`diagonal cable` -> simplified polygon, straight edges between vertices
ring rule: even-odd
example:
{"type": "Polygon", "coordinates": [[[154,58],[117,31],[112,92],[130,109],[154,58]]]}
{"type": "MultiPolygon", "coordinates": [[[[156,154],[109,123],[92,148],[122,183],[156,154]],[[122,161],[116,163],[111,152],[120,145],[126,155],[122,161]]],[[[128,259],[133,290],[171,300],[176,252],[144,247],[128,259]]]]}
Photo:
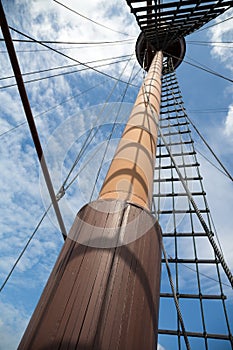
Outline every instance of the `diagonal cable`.
{"type": "Polygon", "coordinates": [[[110,30],[119,34],[120,34],[124,35],[129,36],[129,34],[122,32],[116,30],[107,26],[103,25],[103,24],[93,20],[86,16],[85,16],[78,12],[72,9],[60,2],[56,0],[52,0],[55,2],[72,12],[91,22],[106,29],[110,30]]]}
{"type": "Polygon", "coordinates": [[[6,45],[8,50],[11,63],[16,79],[20,96],[28,123],[37,154],[43,173],[46,183],[53,205],[57,218],[62,234],[65,240],[66,235],[66,231],[64,223],[61,214],[55,195],[53,186],[44,156],[43,151],[32,113],[26,90],[23,81],[17,57],[15,51],[14,46],[12,42],[10,33],[6,18],[4,12],[1,1],[0,2],[0,20],[2,32],[5,39],[6,45]]]}
{"type": "MultiPolygon", "coordinates": [[[[91,67],[85,63],[82,62],[70,56],[65,54],[54,48],[44,43],[33,38],[26,34],[25,34],[18,30],[10,26],[9,27],[10,29],[21,35],[30,39],[35,42],[36,42],[41,45],[62,56],[80,64],[87,68],[92,70],[96,72],[114,80],[118,80],[116,77],[112,76],[109,74],[92,67],[91,67]]],[[[126,84],[128,83],[123,80],[121,80],[119,81],[123,83],[126,84]]],[[[137,87],[139,86],[132,84],[130,84],[131,86],[139,88],[137,87]]]]}

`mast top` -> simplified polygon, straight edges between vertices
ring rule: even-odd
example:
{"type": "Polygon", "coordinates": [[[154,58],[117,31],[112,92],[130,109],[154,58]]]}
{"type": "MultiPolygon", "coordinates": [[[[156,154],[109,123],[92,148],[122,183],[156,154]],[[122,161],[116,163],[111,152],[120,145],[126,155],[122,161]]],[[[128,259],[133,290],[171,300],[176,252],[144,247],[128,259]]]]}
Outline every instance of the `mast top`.
{"type": "Polygon", "coordinates": [[[137,40],[135,50],[137,59],[142,68],[148,71],[152,61],[155,55],[159,50],[163,51],[163,56],[167,58],[171,58],[173,67],[175,69],[180,65],[185,55],[186,50],[186,46],[185,39],[182,37],[177,39],[172,42],[164,49],[161,47],[156,48],[148,41],[143,32],[141,32],[137,40]]]}

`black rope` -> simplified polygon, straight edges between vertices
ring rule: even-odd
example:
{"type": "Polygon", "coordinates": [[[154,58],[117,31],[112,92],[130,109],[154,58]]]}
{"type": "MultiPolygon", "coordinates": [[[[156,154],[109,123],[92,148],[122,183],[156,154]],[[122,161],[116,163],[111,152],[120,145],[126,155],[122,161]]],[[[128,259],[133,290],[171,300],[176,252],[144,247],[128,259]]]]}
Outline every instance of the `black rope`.
{"type": "MultiPolygon", "coordinates": [[[[30,72],[22,73],[22,76],[26,76],[36,74],[52,71],[54,70],[65,69],[78,66],[82,64],[77,63],[77,64],[66,65],[54,67],[46,69],[34,71],[30,72]]],[[[97,60],[86,62],[85,63],[85,64],[89,64],[111,60],[122,58],[126,58],[133,55],[121,55],[123,56],[118,56],[107,58],[97,60]]],[[[2,80],[10,79],[15,77],[13,74],[12,76],[8,76],[0,78],[0,82],[2,80]]]]}
{"type": "MultiPolygon", "coordinates": [[[[120,45],[132,45],[134,39],[130,39],[130,41],[124,42],[114,42],[98,44],[86,44],[84,43],[83,45],[67,47],[59,47],[59,50],[63,51],[66,50],[72,50],[84,48],[85,50],[90,48],[92,49],[96,47],[105,46],[107,45],[108,47],[120,45]]],[[[19,49],[15,51],[18,53],[31,53],[44,52],[48,52],[48,49],[19,49]]],[[[3,53],[7,53],[7,51],[5,50],[0,50],[0,53],[5,54],[3,53]]],[[[29,40],[26,42],[30,43],[34,43],[33,41],[29,40]]],[[[47,42],[42,40],[42,41],[40,42],[45,43],[47,42]]]]}
{"type": "MultiPolygon", "coordinates": [[[[112,76],[109,74],[92,67],[74,58],[59,51],[33,38],[26,34],[25,34],[18,30],[10,26],[9,27],[9,28],[17,33],[30,39],[35,42],[36,42],[41,45],[62,56],[80,64],[87,68],[92,70],[107,77],[117,81],[119,82],[119,81],[116,77],[112,76]]],[[[136,87],[138,88],[139,86],[132,84],[130,84],[131,86],[136,87]]],[[[127,84],[127,82],[120,80],[121,83],[127,84]]]]}
{"type": "Polygon", "coordinates": [[[221,75],[212,69],[210,68],[206,65],[188,56],[186,57],[188,58],[192,61],[199,65],[202,68],[206,69],[210,72],[211,72],[215,75],[222,77],[225,79],[230,81],[233,82],[233,80],[229,79],[228,78],[223,76],[224,75],[221,75]]]}
{"type": "Polygon", "coordinates": [[[233,46],[228,45],[224,45],[213,43],[195,42],[187,42],[192,45],[196,45],[208,47],[220,47],[226,49],[232,49],[233,47],[233,46]]]}
{"type": "Polygon", "coordinates": [[[232,16],[228,18],[213,24],[204,28],[202,28],[198,30],[195,31],[195,33],[197,33],[201,31],[205,30],[220,24],[229,20],[233,19],[233,16],[232,16]]]}
{"type": "Polygon", "coordinates": [[[222,170],[218,167],[212,162],[210,161],[208,157],[203,154],[196,146],[195,149],[205,160],[220,172],[225,176],[228,178],[230,177],[225,173],[226,172],[222,170]]]}
{"type": "MultiPolygon", "coordinates": [[[[35,235],[43,221],[52,205],[52,203],[51,203],[43,215],[33,232],[29,238],[23,249],[16,260],[11,269],[0,288],[0,292],[2,291],[11,276],[17,265],[20,260],[25,252],[31,241],[35,235]]],[[[70,183],[65,189],[65,185],[74,168],[74,164],[68,174],[56,196],[57,200],[59,200],[65,195],[65,191],[72,184],[70,183]]],[[[89,159],[79,172],[79,174],[83,171],[85,167],[86,167],[90,160],[89,159]]],[[[89,138],[90,134],[89,135],[84,142],[84,146],[86,146],[88,138],[89,138]]],[[[98,148],[92,157],[96,156],[95,155],[99,150],[99,148],[98,148]]],[[[110,98],[110,97],[116,86],[116,83],[114,87],[114,88],[108,98],[110,98]]],[[[127,64],[121,74],[122,75],[127,66],[127,64]]],[[[74,163],[76,166],[77,162],[77,158],[74,163]]],[[[125,88],[124,97],[127,90],[125,88]]],[[[79,152],[79,154],[79,160],[81,157],[79,152]]],[[[130,58],[127,63],[128,64],[130,60],[130,58]]],[[[70,99],[74,97],[69,98],[70,99]]],[[[128,84],[127,87],[129,86],[128,84]]]]}
{"type": "Polygon", "coordinates": [[[217,156],[213,150],[202,135],[198,129],[188,115],[185,112],[186,116],[186,117],[198,135],[204,143],[205,145],[217,161],[221,167],[224,171],[225,173],[232,182],[233,180],[233,178],[226,168],[217,156]]]}
{"type": "MultiPolygon", "coordinates": [[[[99,126],[95,128],[92,128],[89,132],[85,141],[70,170],[66,178],[63,183],[62,188],[61,186],[61,191],[64,192],[69,188],[76,179],[79,174],[79,173],[75,175],[73,179],[68,183],[66,187],[65,186],[71,174],[81,158],[88,147],[92,141],[99,130],[100,128],[100,126],[99,126]],[[94,132],[92,136],[91,135],[93,131],[94,129],[94,132]],[[88,143],[87,141],[88,139],[88,143]]],[[[115,82],[115,83],[107,98],[103,107],[98,115],[97,117],[96,115],[96,120],[98,120],[103,112],[105,108],[107,103],[110,99],[112,95],[115,90],[119,80],[120,81],[122,80],[120,80],[122,73],[123,75],[124,70],[123,70],[120,76],[118,81],[115,82]]],[[[106,117],[105,120],[107,117],[106,115],[106,117]]]]}
{"type": "Polygon", "coordinates": [[[116,30],[106,26],[89,18],[90,17],[85,16],[78,12],[72,9],[67,6],[56,0],[52,0],[55,2],[72,12],[91,22],[104,28],[123,35],[129,36],[129,34],[123,32],[117,31],[116,30]]]}
{"type": "MultiPolygon", "coordinates": [[[[187,64],[204,71],[221,78],[226,80],[232,83],[233,83],[233,79],[231,79],[216,72],[210,69],[206,68],[203,67],[187,61],[185,60],[182,61],[185,62],[187,64]]],[[[165,52],[164,53],[166,54],[177,59],[179,59],[179,57],[169,54],[165,52]]]]}
{"type": "MultiPolygon", "coordinates": [[[[50,79],[48,78],[53,78],[61,76],[63,76],[76,73],[83,71],[90,70],[88,69],[93,69],[101,67],[109,66],[115,64],[121,63],[127,61],[127,59],[122,59],[124,60],[120,60],[108,63],[102,64],[87,68],[87,67],[80,69],[67,72],[64,72],[47,76],[45,77],[35,78],[30,80],[26,80],[25,79],[24,84],[32,83],[40,81],[50,79]]],[[[5,85],[0,87],[0,91],[1,90],[12,87],[17,86],[16,82],[11,84],[5,85]]]]}
{"type": "Polygon", "coordinates": [[[219,113],[217,114],[221,113],[225,113],[224,114],[228,111],[228,107],[222,108],[208,108],[204,109],[206,108],[198,109],[186,109],[188,112],[197,114],[201,113],[208,114],[219,113]]]}
{"type": "Polygon", "coordinates": [[[208,44],[212,45],[219,44],[233,44],[233,41],[216,41],[218,42],[214,41],[215,42],[211,41],[207,41],[193,40],[186,40],[186,43],[190,43],[194,44],[192,43],[200,44],[198,43],[203,44],[208,44]]]}
{"type": "MultiPolygon", "coordinates": [[[[44,40],[40,40],[41,43],[50,44],[58,44],[77,45],[95,45],[110,44],[119,43],[130,42],[136,39],[134,38],[130,39],[119,40],[107,41],[88,41],[84,42],[80,41],[81,42],[65,41],[56,41],[44,40]]],[[[31,43],[35,43],[35,42],[31,40],[21,39],[12,39],[13,42],[31,43]]],[[[0,41],[4,41],[4,38],[0,38],[0,41]]]]}

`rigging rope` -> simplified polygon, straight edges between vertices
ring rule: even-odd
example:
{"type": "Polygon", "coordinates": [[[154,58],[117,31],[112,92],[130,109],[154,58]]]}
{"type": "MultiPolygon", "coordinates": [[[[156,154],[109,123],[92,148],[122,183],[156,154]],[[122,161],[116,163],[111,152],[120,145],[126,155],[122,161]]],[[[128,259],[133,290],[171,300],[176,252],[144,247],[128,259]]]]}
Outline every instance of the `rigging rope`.
{"type": "MultiPolygon", "coordinates": [[[[38,43],[43,46],[60,55],[71,60],[80,64],[96,72],[114,80],[120,81],[115,77],[109,74],[101,71],[95,68],[91,67],[84,63],[72,57],[61,52],[56,49],[45,44],[33,38],[26,34],[25,34],[18,30],[10,26],[9,27],[9,28],[17,33],[30,39],[33,41],[38,43]]],[[[132,84],[130,84],[131,86],[139,88],[137,87],[139,86],[132,84]]],[[[127,84],[127,82],[120,80],[121,83],[127,84]]]]}
{"type": "MultiPolygon", "coordinates": [[[[64,69],[74,67],[81,65],[82,64],[76,63],[78,64],[74,64],[68,65],[55,67],[41,70],[34,71],[30,72],[22,73],[22,76],[24,76],[36,74],[42,73],[55,70],[64,69]]],[[[121,55],[123,56],[118,56],[107,58],[97,60],[86,62],[84,63],[88,64],[100,62],[117,59],[122,58],[131,57],[131,55],[121,55]]],[[[13,74],[12,76],[8,76],[0,78],[0,82],[2,80],[10,79],[15,77],[13,74]]]]}
{"type": "Polygon", "coordinates": [[[10,32],[3,8],[0,1],[0,18],[2,33],[5,40],[7,49],[9,53],[9,57],[11,64],[12,68],[14,72],[18,87],[18,89],[22,104],[28,124],[37,155],[44,177],[47,187],[56,215],[62,234],[65,239],[66,235],[66,229],[61,214],[60,209],[56,200],[55,194],[49,171],[47,167],[46,161],[44,157],[43,150],[41,145],[40,140],[34,120],[31,108],[21,73],[20,67],[18,61],[17,55],[16,55],[10,32]]]}
{"type": "Polygon", "coordinates": [[[186,43],[199,44],[208,44],[212,45],[219,44],[233,44],[233,41],[209,41],[193,40],[186,40],[186,43]]]}
{"type": "MultiPolygon", "coordinates": [[[[136,39],[134,38],[130,39],[119,40],[109,41],[96,41],[82,42],[64,41],[56,41],[44,40],[40,40],[41,43],[52,44],[58,44],[77,45],[97,45],[117,43],[121,43],[130,42],[136,39]]],[[[33,43],[35,43],[35,42],[31,40],[21,39],[12,39],[13,42],[33,43]]],[[[4,41],[4,38],[0,38],[0,41],[4,41]]]]}
{"type": "MultiPolygon", "coordinates": [[[[233,83],[233,79],[231,79],[210,69],[206,68],[203,67],[187,61],[183,59],[183,63],[184,62],[187,64],[204,71],[221,78],[226,80],[232,83],[233,83]]],[[[168,53],[164,52],[166,54],[171,57],[178,59],[180,58],[174,55],[172,55],[168,53]]]]}
{"type": "Polygon", "coordinates": [[[179,104],[183,111],[186,117],[198,135],[204,143],[205,145],[206,146],[217,161],[221,167],[223,169],[225,173],[232,182],[233,180],[233,178],[226,168],[220,160],[212,149],[207,142],[195,125],[190,118],[186,113],[183,107],[179,104]]]}
{"type": "MultiPolygon", "coordinates": [[[[68,178],[73,170],[77,163],[79,158],[81,158],[81,155],[79,154],[70,171],[68,175],[67,176],[66,180],[64,181],[63,186],[61,189],[66,192],[69,187],[70,187],[80,174],[88,164],[94,157],[98,152],[102,146],[101,143],[99,146],[90,158],[84,165],[81,169],[81,170],[78,171],[74,177],[66,187],[64,185],[67,182],[68,178]]],[[[132,79],[132,81],[134,80],[137,75],[141,70],[141,67],[132,79]]],[[[94,136],[93,134],[93,136],[89,142],[89,143],[85,149],[86,149],[91,142],[94,136]]],[[[91,131],[94,130],[93,128],[91,131]]],[[[84,146],[83,144],[82,149],[84,146]]],[[[85,151],[84,149],[83,154],[85,151]]],[[[106,121],[106,119],[103,120],[106,121]]],[[[97,129],[96,133],[98,131],[97,129]]],[[[80,151],[81,153],[81,150],[80,151]]]]}
{"type": "Polygon", "coordinates": [[[174,300],[178,316],[179,321],[180,323],[184,338],[187,350],[191,350],[190,344],[189,341],[185,327],[182,315],[180,308],[179,303],[175,289],[174,285],[170,268],[166,252],[163,242],[163,238],[161,233],[161,244],[164,257],[169,281],[173,295],[174,300]]]}
{"type": "MultiPolygon", "coordinates": [[[[65,180],[64,179],[63,187],[61,187],[62,192],[63,191],[68,189],[75,180],[77,178],[77,174],[65,188],[65,186],[72,172],[80,159],[83,155],[87,148],[90,144],[93,139],[97,133],[100,127],[99,125],[90,139],[86,145],[86,143],[92,132],[95,128],[92,128],[89,132],[85,142],[80,151],[78,155],[65,180]]],[[[121,73],[118,81],[116,81],[105,102],[99,114],[96,118],[96,122],[98,120],[101,114],[103,114],[104,111],[107,103],[110,99],[113,93],[114,92],[119,81],[121,81],[120,79],[124,72],[124,69],[121,73]]],[[[106,116],[103,121],[104,123],[107,119],[107,116],[106,116]]],[[[131,58],[127,59],[130,60],[130,59],[131,58]]],[[[126,66],[128,64],[127,62],[126,66]]]]}
{"type": "MultiPolygon", "coordinates": [[[[221,77],[232,82],[233,82],[233,80],[226,77],[218,73],[204,64],[202,64],[196,60],[191,58],[192,57],[186,56],[188,58],[192,61],[198,64],[200,67],[201,68],[207,69],[208,72],[213,74],[217,76],[221,77]]],[[[185,62],[189,64],[191,63],[185,62]]]]}
{"type": "MultiPolygon", "coordinates": [[[[183,318],[180,307],[178,297],[177,299],[177,294],[175,290],[174,283],[172,278],[172,274],[170,269],[169,262],[167,257],[167,253],[163,242],[163,237],[161,232],[161,243],[162,251],[164,256],[167,273],[170,285],[172,292],[175,305],[178,317],[182,330],[186,346],[187,350],[191,350],[191,348],[187,334],[183,318]]],[[[156,208],[154,198],[153,199],[154,212],[156,212],[156,208]]]]}
{"type": "Polygon", "coordinates": [[[233,47],[233,46],[227,45],[216,44],[198,42],[200,43],[196,42],[187,42],[192,45],[197,45],[209,47],[220,47],[226,49],[232,49],[233,47]]]}
{"type": "MultiPolygon", "coordinates": [[[[67,176],[56,195],[56,198],[58,202],[64,195],[65,195],[66,191],[71,185],[77,177],[85,168],[90,161],[98,152],[102,145],[99,145],[91,157],[81,168],[78,173],[72,181],[65,187],[66,184],[71,174],[79,159],[83,153],[80,156],[80,152],[79,154],[75,161],[73,166],[72,166],[70,171],[67,176]]],[[[0,288],[0,292],[2,291],[11,276],[17,265],[20,260],[25,252],[31,241],[35,235],[47,214],[52,205],[52,203],[50,203],[50,204],[43,215],[33,232],[29,238],[26,244],[13,265],[11,269],[0,288]]],[[[107,99],[108,101],[116,87],[117,83],[115,83],[115,84],[107,99]]],[[[89,133],[89,135],[86,139],[83,146],[82,145],[82,150],[86,144],[90,135],[89,133]]],[[[129,59],[124,69],[121,74],[121,76],[124,72],[130,60],[129,59]]],[[[96,118],[96,121],[99,117],[99,114],[96,118]]],[[[131,76],[132,76],[133,70],[132,68],[131,76]]],[[[74,98],[72,97],[67,100],[74,98]]],[[[125,92],[124,90],[124,96],[125,94],[126,90],[125,92]]],[[[93,130],[95,129],[91,129],[91,131],[93,130]]],[[[102,84],[97,84],[99,85],[103,84],[101,83],[102,84]]],[[[103,112],[103,108],[102,111],[100,112],[103,112]]],[[[93,88],[97,86],[92,87],[93,88]]],[[[133,79],[135,78],[134,76],[133,79]]],[[[56,105],[55,108],[57,107],[56,105]]],[[[89,143],[90,144],[91,140],[89,143]]]]}
{"type": "Polygon", "coordinates": [[[204,109],[206,108],[198,109],[191,109],[187,108],[186,110],[191,113],[199,114],[201,113],[208,114],[219,113],[217,114],[224,113],[224,114],[228,111],[228,107],[224,108],[224,107],[222,108],[210,108],[204,109]]]}
{"type": "MultiPolygon", "coordinates": [[[[58,49],[61,51],[72,50],[85,49],[92,49],[98,47],[99,49],[100,45],[96,44],[97,45],[86,44],[87,45],[82,45],[70,47],[59,47],[58,49]]],[[[33,53],[44,52],[48,52],[48,49],[23,49],[25,50],[20,49],[15,51],[18,53],[33,53]]],[[[126,43],[119,43],[101,44],[101,46],[107,46],[109,49],[111,46],[124,45],[131,45],[134,43],[128,42],[126,43]]],[[[7,52],[6,50],[0,50],[0,53],[3,54],[7,52]]],[[[28,42],[32,42],[32,43],[34,42],[30,41],[28,42]]],[[[44,42],[43,40],[42,42],[44,42]]]]}
{"type": "Polygon", "coordinates": [[[2,292],[3,289],[11,276],[17,265],[20,260],[25,252],[31,241],[35,235],[43,221],[46,216],[52,205],[52,201],[42,216],[39,222],[31,235],[28,240],[23,249],[16,260],[15,261],[12,267],[4,281],[0,288],[0,292],[2,292]]]}
{"type": "Polygon", "coordinates": [[[218,22],[206,27],[195,31],[194,33],[198,33],[199,32],[210,28],[213,27],[222,23],[230,20],[233,19],[233,16],[232,16],[228,18],[218,22]]]}
{"type": "MultiPolygon", "coordinates": [[[[206,278],[211,280],[219,284],[219,281],[216,279],[199,271],[198,273],[206,278]]],[[[189,266],[181,262],[180,264],[186,268],[196,273],[198,272],[193,268],[192,268],[189,266]]],[[[221,281],[221,285],[227,286],[228,287],[232,289],[232,286],[229,284],[222,282],[221,281]]]]}
{"type": "Polygon", "coordinates": [[[91,22],[104,28],[110,30],[119,34],[126,35],[124,36],[129,36],[129,34],[123,32],[117,31],[116,30],[106,26],[89,18],[86,16],[85,16],[78,12],[72,9],[67,6],[56,0],[52,0],[55,2],[72,12],[91,22]]]}
{"type": "Polygon", "coordinates": [[[205,139],[195,125],[192,121],[190,117],[187,115],[186,111],[183,106],[176,98],[173,91],[172,90],[172,94],[174,98],[174,99],[179,106],[182,110],[185,116],[188,120],[198,135],[204,143],[214,157],[217,161],[226,174],[226,176],[230,178],[231,181],[233,181],[233,179],[231,175],[223,164],[217,156],[213,150],[209,145],[205,139]]]}
{"type": "Polygon", "coordinates": [[[230,177],[222,170],[218,167],[212,162],[209,160],[207,156],[205,156],[195,145],[195,150],[210,164],[225,176],[228,178],[230,177]]]}
{"type": "MultiPolygon", "coordinates": [[[[83,71],[100,67],[109,66],[115,64],[121,63],[127,61],[127,59],[123,59],[123,60],[116,61],[95,66],[87,68],[87,67],[77,70],[66,72],[64,72],[48,76],[44,77],[37,78],[29,80],[24,81],[24,84],[41,81],[44,80],[51,78],[68,75],[71,74],[83,71]]],[[[4,90],[2,89],[13,87],[18,85],[15,83],[7,85],[5,85],[0,87],[0,90],[4,90]]],[[[125,84],[127,84],[126,81],[125,84]]],[[[133,59],[132,57],[131,59],[133,59]]]]}

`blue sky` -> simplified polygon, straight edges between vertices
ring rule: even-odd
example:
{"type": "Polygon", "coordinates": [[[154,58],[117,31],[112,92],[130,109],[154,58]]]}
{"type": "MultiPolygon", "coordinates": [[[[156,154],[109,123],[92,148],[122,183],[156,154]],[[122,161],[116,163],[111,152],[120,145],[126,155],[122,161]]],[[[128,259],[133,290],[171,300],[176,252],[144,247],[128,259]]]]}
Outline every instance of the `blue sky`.
{"type": "MultiPolygon", "coordinates": [[[[116,81],[90,71],[81,72],[26,84],[28,94],[34,116],[42,114],[35,119],[56,192],[63,181],[76,154],[80,149],[85,136],[91,128],[100,125],[100,130],[76,171],[81,168],[89,156],[93,156],[91,163],[87,165],[60,203],[61,211],[68,231],[78,210],[89,200],[100,160],[102,149],[95,154],[96,147],[105,141],[110,125],[114,120],[114,111],[118,110],[119,95],[125,87],[124,83],[119,83],[103,112],[103,104],[116,81]],[[63,100],[70,100],[58,106],[63,100]],[[92,87],[87,93],[81,93],[92,87]]],[[[70,48],[62,51],[82,62],[134,54],[134,46],[138,33],[138,29],[125,1],[90,1],[66,1],[66,5],[119,32],[128,32],[130,36],[123,35],[96,25],[65,9],[53,1],[44,1],[9,0],[3,2],[9,25],[39,40],[53,40],[86,42],[124,40],[132,38],[132,41],[108,45],[75,45],[75,49],[70,48]]],[[[0,228],[0,284],[3,282],[22,249],[26,241],[38,223],[49,201],[27,125],[23,126],[0,136],[0,152],[1,188],[0,205],[1,211],[0,228]]],[[[63,243],[53,212],[51,211],[42,224],[0,296],[0,350],[15,350],[63,243]]],[[[191,118],[232,174],[233,170],[233,84],[182,62],[177,72],[185,104],[191,118]]],[[[233,268],[232,218],[233,190],[231,181],[199,156],[209,203],[227,262],[233,268]]],[[[34,43],[15,43],[22,73],[75,63],[34,43]],[[44,50],[35,52],[29,50],[44,50]]],[[[232,61],[232,47],[227,50],[223,45],[214,47],[195,45],[187,42],[187,50],[185,60],[191,62],[191,58],[232,79],[233,74],[232,61]]],[[[16,87],[0,89],[1,119],[0,135],[26,120],[16,87]]],[[[218,26],[192,34],[186,41],[197,40],[218,42],[225,41],[233,41],[232,21],[228,21],[218,26]]],[[[122,125],[125,121],[137,92],[137,87],[129,87],[125,103],[118,120],[119,124],[105,159],[105,171],[113,153],[122,125]]],[[[12,71],[4,44],[0,42],[1,77],[12,76],[12,71]]],[[[100,70],[117,77],[127,63],[121,63],[99,68],[100,70]]],[[[193,135],[198,147],[210,160],[214,161],[195,133],[193,135]]],[[[126,81],[129,77],[135,60],[134,55],[121,78],[126,81]]],[[[25,80],[58,72],[58,71],[25,76],[25,80]]],[[[139,86],[143,75],[141,71],[133,83],[139,86]]],[[[1,86],[14,83],[14,79],[1,80],[1,86]]],[[[228,287],[226,292],[229,296],[229,307],[232,307],[233,299],[228,287]]],[[[172,350],[166,345],[161,343],[161,349],[172,350]]],[[[12,32],[12,38],[23,38],[17,34],[12,32]]],[[[52,45],[58,49],[67,45],[52,45]]],[[[135,75],[139,68],[137,64],[134,69],[135,75]]],[[[73,66],[72,70],[81,68],[73,66]]]]}

